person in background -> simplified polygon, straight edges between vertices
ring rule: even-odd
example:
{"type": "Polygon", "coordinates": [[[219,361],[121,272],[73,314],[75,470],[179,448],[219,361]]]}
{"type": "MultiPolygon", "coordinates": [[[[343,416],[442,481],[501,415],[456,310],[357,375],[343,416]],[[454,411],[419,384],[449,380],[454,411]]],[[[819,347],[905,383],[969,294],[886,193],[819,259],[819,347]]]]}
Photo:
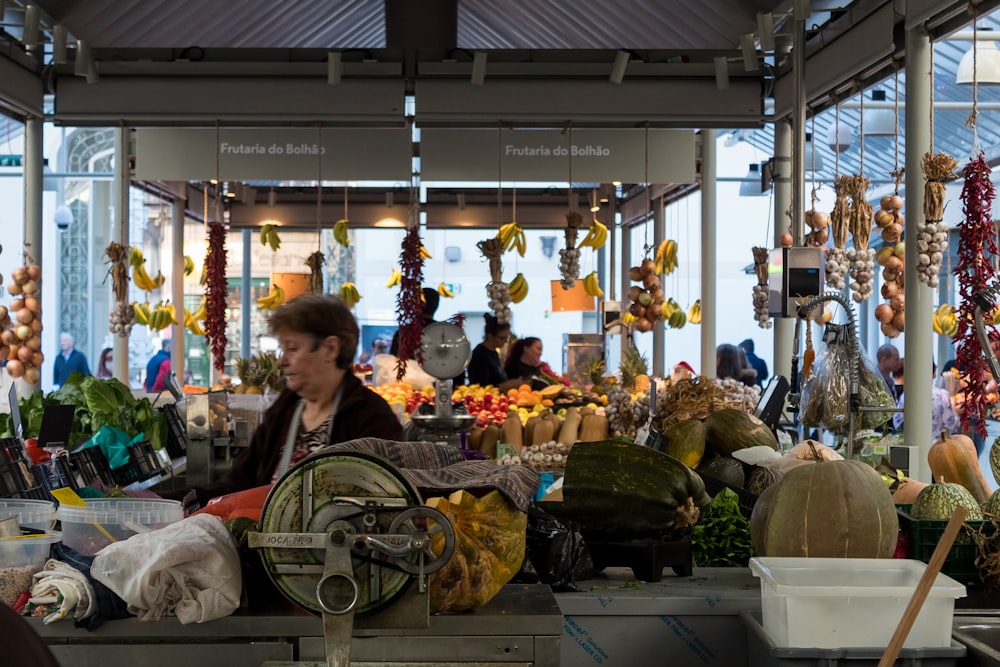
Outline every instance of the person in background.
{"type": "MultiPolygon", "coordinates": [[[[951,434],[960,431],[960,419],[953,408],[950,395],[947,389],[937,386],[931,386],[931,428],[932,442],[936,442],[941,436],[943,431],[951,434]]],[[[904,408],[904,359],[902,358],[893,374],[900,392],[896,407],[900,409],[904,408]]],[[[893,415],[892,423],[896,431],[903,433],[904,413],[898,412],[893,415]]],[[[936,363],[932,362],[932,374],[936,374],[936,363]]]]}
{"type": "Polygon", "coordinates": [[[518,380],[518,384],[529,384],[532,390],[538,390],[550,385],[559,383],[568,384],[567,380],[555,374],[547,364],[541,361],[543,349],[542,341],[535,337],[519,338],[510,348],[504,367],[504,371],[510,381],[518,380]]]}
{"type": "Polygon", "coordinates": [[[491,385],[497,387],[502,393],[521,384],[521,378],[509,379],[500,361],[500,350],[508,344],[511,334],[511,329],[509,323],[501,323],[490,313],[485,314],[484,340],[473,349],[467,373],[469,383],[484,386],[491,385]]]}
{"type": "Polygon", "coordinates": [[[55,389],[61,387],[74,371],[86,376],[92,375],[84,353],[74,349],[75,339],[69,332],[61,332],[60,337],[60,353],[56,358],[53,365],[53,384],[55,389]]]}
{"type": "MultiPolygon", "coordinates": [[[[425,327],[435,322],[434,317],[440,302],[440,296],[436,289],[424,287],[422,291],[424,301],[422,315],[423,326],[425,327]]],[[[395,356],[399,356],[400,335],[400,331],[397,329],[393,336],[389,349],[389,353],[395,356]]]]}
{"type": "Polygon", "coordinates": [[[887,343],[878,348],[876,355],[877,369],[881,376],[888,392],[895,402],[898,398],[894,381],[891,375],[899,363],[899,353],[897,348],[891,344],[887,343]]]}
{"type": "Polygon", "coordinates": [[[156,385],[156,379],[160,374],[160,368],[163,364],[163,362],[167,362],[167,375],[170,375],[170,339],[166,338],[160,345],[160,351],[152,356],[146,366],[146,379],[142,381],[143,388],[147,391],[162,391],[167,388],[165,385],[159,389],[152,388],[156,385]]]}
{"type": "Polygon", "coordinates": [[[742,341],[739,345],[740,349],[745,353],[747,360],[756,373],[756,385],[763,387],[769,376],[767,363],[763,360],[754,354],[755,345],[753,340],[748,338],[742,341]]]}
{"type": "Polygon", "coordinates": [[[168,355],[160,364],[156,372],[155,378],[151,388],[151,392],[159,392],[166,391],[168,388],[169,379],[171,374],[171,360],[168,355]]]}
{"type": "Polygon", "coordinates": [[[347,305],[334,295],[308,293],[286,303],[272,313],[268,321],[269,332],[278,340],[280,366],[286,381],[286,389],[279,394],[254,432],[249,446],[240,451],[226,475],[220,480],[196,487],[165,492],[164,497],[183,500],[186,508],[205,505],[211,498],[274,483],[289,469],[311,453],[328,445],[366,437],[398,441],[403,437],[402,426],[386,401],[365,386],[352,371],[359,338],[358,324],[347,305]]]}
{"type": "Polygon", "coordinates": [[[731,344],[720,344],[717,348],[717,360],[716,379],[721,380],[729,378],[737,380],[752,387],[756,384],[756,372],[749,364],[741,354],[740,348],[731,344]]]}
{"type": "Polygon", "coordinates": [[[113,348],[104,348],[101,353],[98,366],[95,374],[98,379],[109,379],[113,377],[113,348]]]}

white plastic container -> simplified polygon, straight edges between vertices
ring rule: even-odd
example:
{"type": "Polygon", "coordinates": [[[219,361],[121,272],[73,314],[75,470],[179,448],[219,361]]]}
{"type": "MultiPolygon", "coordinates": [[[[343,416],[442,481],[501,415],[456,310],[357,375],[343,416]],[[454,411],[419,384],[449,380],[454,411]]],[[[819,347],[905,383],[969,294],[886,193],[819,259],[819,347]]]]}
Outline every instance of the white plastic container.
{"type": "Polygon", "coordinates": [[[92,555],[110,543],[127,539],[135,534],[169,525],[183,518],[183,510],[179,501],[161,499],[110,498],[86,499],[87,506],[69,506],[62,503],[56,511],[56,516],[60,520],[64,544],[84,555],[92,555]]]}
{"type": "Polygon", "coordinates": [[[61,540],[61,535],[58,531],[45,534],[5,539],[0,540],[0,602],[9,605],[14,605],[21,593],[30,588],[33,574],[41,570],[49,556],[51,546],[61,540]]]}
{"type": "Polygon", "coordinates": [[[23,528],[29,528],[46,531],[51,529],[56,518],[55,506],[53,502],[44,500],[1,498],[0,503],[0,517],[13,515],[17,516],[19,525],[23,528]]]}
{"type": "MultiPolygon", "coordinates": [[[[886,647],[926,567],[922,561],[895,559],[801,558],[759,557],[750,559],[750,571],[761,580],[763,628],[776,646],[808,648],[886,647]]],[[[904,644],[904,648],[950,647],[954,599],[966,596],[966,587],[945,575],[939,573],[904,644]]]]}

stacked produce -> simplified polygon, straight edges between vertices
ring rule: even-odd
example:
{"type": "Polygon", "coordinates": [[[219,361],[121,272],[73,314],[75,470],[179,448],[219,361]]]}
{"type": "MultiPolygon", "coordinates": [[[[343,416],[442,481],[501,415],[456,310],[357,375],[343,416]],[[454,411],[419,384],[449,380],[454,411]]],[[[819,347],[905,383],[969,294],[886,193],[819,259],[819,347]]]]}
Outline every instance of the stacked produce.
{"type": "Polygon", "coordinates": [[[897,194],[883,196],[880,202],[880,208],[874,217],[876,223],[882,230],[882,238],[885,244],[877,253],[876,262],[883,267],[882,274],[884,282],[881,288],[881,295],[889,301],[876,307],[875,316],[880,323],[883,334],[890,338],[896,338],[904,329],[905,322],[904,307],[904,275],[905,245],[901,239],[904,220],[901,210],[903,206],[903,199],[897,194]]]}
{"type": "Polygon", "coordinates": [[[42,325],[41,315],[40,292],[41,269],[38,265],[30,263],[14,270],[11,275],[11,280],[6,287],[8,293],[14,297],[7,308],[0,311],[0,322],[5,328],[0,335],[0,354],[6,348],[6,370],[12,378],[23,378],[27,384],[37,384],[40,379],[40,367],[45,357],[40,350],[42,325]]]}

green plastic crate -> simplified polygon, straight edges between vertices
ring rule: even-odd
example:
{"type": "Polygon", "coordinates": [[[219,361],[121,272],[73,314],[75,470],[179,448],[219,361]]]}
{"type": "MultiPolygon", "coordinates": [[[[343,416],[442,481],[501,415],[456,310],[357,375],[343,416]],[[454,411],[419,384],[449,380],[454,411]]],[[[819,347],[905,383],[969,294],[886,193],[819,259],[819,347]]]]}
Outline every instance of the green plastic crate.
{"type": "MultiPolygon", "coordinates": [[[[966,523],[960,531],[942,567],[942,572],[963,584],[980,587],[983,582],[975,561],[979,554],[979,548],[969,529],[980,530],[985,525],[990,526],[990,522],[973,520],[966,523]]],[[[916,519],[909,514],[911,505],[896,505],[900,528],[906,542],[908,557],[928,563],[947,524],[947,520],[916,519]]]]}

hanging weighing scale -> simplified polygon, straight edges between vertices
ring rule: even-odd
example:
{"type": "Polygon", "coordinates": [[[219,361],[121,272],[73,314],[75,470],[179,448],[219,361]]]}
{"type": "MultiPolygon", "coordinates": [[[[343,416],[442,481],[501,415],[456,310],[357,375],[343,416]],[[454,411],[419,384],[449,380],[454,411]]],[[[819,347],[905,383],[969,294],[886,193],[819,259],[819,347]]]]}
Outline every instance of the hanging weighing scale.
{"type": "Polygon", "coordinates": [[[453,379],[464,371],[469,362],[471,349],[469,340],[462,328],[449,322],[436,322],[424,327],[421,338],[422,369],[428,374],[435,378],[435,397],[433,414],[413,414],[410,419],[421,429],[429,433],[437,440],[447,443],[459,444],[456,439],[457,434],[468,431],[476,422],[476,415],[455,413],[452,406],[453,379]]]}
{"type": "Polygon", "coordinates": [[[422,629],[428,627],[429,611],[426,576],[447,564],[454,550],[455,532],[445,515],[424,505],[419,493],[391,462],[373,454],[359,451],[338,450],[312,454],[283,475],[272,488],[263,507],[258,532],[248,533],[248,545],[258,549],[269,579],[284,596],[297,605],[323,617],[327,667],[349,667],[351,641],[354,627],[422,629]]]}

